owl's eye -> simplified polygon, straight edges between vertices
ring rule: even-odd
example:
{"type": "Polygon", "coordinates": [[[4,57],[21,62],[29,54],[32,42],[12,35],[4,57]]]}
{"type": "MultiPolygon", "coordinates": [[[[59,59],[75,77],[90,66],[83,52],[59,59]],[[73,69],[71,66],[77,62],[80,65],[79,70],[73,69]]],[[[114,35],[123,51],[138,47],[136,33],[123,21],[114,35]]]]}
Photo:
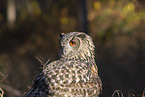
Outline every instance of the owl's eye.
{"type": "Polygon", "coordinates": [[[76,43],[77,42],[71,41],[68,43],[72,46],[74,46],[76,43]]]}

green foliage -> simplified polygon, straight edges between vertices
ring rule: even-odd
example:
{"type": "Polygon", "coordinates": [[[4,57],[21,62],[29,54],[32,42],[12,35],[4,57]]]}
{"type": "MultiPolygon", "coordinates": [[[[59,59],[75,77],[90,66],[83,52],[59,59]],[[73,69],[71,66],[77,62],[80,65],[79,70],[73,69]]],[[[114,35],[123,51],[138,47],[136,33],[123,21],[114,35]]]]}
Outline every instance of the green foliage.
{"type": "Polygon", "coordinates": [[[111,0],[106,4],[105,4],[101,1],[94,1],[93,3],[94,7],[90,9],[92,9],[89,13],[88,20],[89,18],[90,24],[90,29],[92,33],[96,33],[97,36],[101,38],[106,37],[108,37],[108,35],[112,34],[114,34],[110,36],[113,36],[117,34],[127,34],[125,35],[131,34],[135,32],[135,30],[143,29],[144,28],[145,18],[145,10],[141,8],[139,10],[138,7],[138,2],[136,1],[124,1],[126,0],[119,1],[111,0]]]}

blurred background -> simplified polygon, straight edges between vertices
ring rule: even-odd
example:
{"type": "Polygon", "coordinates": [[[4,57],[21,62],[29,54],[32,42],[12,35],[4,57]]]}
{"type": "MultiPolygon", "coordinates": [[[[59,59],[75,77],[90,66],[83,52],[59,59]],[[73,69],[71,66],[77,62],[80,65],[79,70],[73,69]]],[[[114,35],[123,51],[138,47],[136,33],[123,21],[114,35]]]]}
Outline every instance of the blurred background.
{"type": "Polygon", "coordinates": [[[115,90],[121,90],[125,97],[132,94],[136,95],[136,97],[142,97],[141,95],[145,87],[145,5],[145,0],[0,0],[0,88],[5,92],[4,97],[22,97],[24,93],[28,91],[32,85],[34,80],[41,71],[42,65],[36,58],[37,57],[45,63],[50,57],[50,62],[59,58],[59,33],[65,33],[75,31],[82,31],[87,33],[92,37],[96,47],[96,59],[97,65],[99,69],[99,76],[101,77],[103,84],[103,89],[101,97],[111,97],[111,96],[115,90]]]}

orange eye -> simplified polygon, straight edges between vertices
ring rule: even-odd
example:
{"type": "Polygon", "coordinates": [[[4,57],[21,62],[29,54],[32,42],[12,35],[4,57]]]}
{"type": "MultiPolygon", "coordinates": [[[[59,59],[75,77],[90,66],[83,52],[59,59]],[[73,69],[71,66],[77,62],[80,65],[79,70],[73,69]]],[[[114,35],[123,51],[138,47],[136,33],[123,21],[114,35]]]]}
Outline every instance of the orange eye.
{"type": "Polygon", "coordinates": [[[70,41],[70,45],[73,46],[76,44],[74,41],[70,41]]]}

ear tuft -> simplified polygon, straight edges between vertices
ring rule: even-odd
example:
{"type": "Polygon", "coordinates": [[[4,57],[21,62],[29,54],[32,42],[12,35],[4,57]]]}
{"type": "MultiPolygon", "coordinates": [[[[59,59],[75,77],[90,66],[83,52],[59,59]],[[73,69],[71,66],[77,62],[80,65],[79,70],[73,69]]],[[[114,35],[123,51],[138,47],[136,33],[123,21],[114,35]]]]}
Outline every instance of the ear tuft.
{"type": "Polygon", "coordinates": [[[64,33],[61,33],[59,36],[62,38],[64,35],[64,33]]]}

